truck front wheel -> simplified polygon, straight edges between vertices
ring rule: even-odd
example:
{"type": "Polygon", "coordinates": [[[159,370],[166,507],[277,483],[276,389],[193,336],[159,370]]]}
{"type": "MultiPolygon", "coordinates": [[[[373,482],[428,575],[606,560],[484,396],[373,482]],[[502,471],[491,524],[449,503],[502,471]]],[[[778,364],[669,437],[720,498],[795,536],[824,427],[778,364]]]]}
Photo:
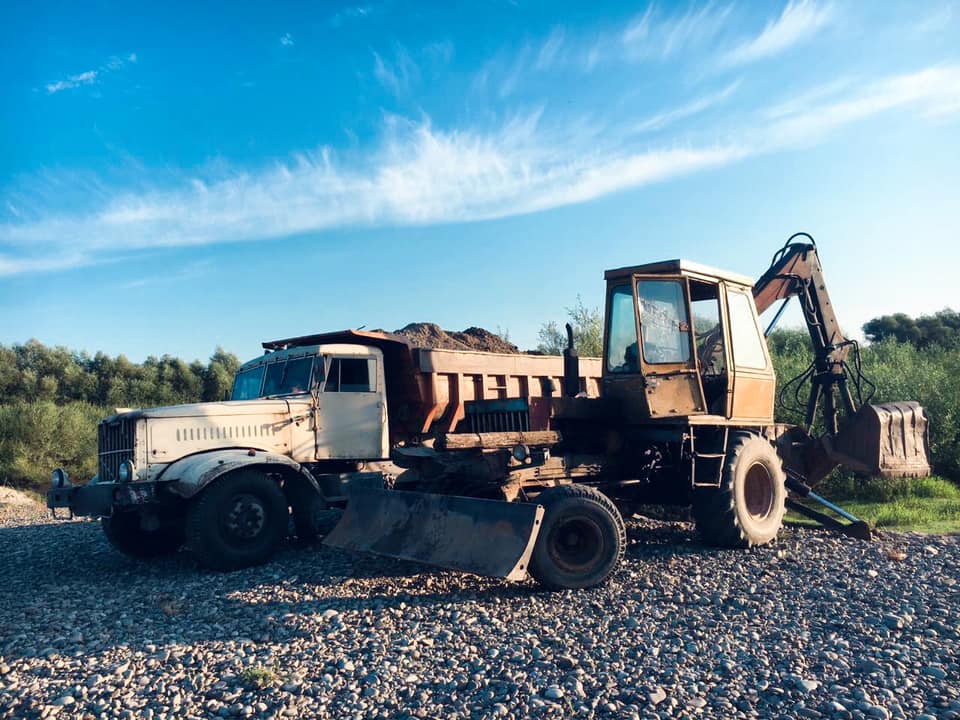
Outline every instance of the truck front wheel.
{"type": "Polygon", "coordinates": [[[546,489],[535,500],[544,507],[543,523],[530,560],[529,573],[544,587],[555,590],[594,587],[606,581],[615,570],[625,552],[626,534],[623,519],[611,500],[593,487],[575,484],[546,489]]]}
{"type": "Polygon", "coordinates": [[[211,569],[230,570],[261,564],[269,560],[286,534],[288,519],[287,501],[278,484],[262,473],[254,470],[241,470],[221,477],[203,490],[193,501],[188,510],[187,525],[187,543],[201,564],[211,569]]]}
{"type": "Polygon", "coordinates": [[[147,559],[175,553],[183,545],[184,537],[182,518],[179,523],[176,518],[162,518],[159,527],[149,530],[143,530],[140,513],[135,511],[115,511],[112,516],[101,518],[101,526],[110,545],[123,554],[136,559],[147,559]]]}

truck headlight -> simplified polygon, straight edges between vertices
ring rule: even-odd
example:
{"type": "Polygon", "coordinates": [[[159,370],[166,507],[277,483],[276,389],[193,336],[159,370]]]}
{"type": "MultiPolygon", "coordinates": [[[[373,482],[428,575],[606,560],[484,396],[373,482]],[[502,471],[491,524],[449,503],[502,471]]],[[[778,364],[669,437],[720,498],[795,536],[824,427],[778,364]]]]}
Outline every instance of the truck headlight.
{"type": "Polygon", "coordinates": [[[57,468],[52,472],[51,483],[54,488],[62,488],[69,485],[69,477],[67,472],[61,468],[57,468]]]}
{"type": "Polygon", "coordinates": [[[118,471],[118,480],[125,483],[131,481],[135,476],[136,468],[131,460],[125,460],[120,465],[118,471]]]}

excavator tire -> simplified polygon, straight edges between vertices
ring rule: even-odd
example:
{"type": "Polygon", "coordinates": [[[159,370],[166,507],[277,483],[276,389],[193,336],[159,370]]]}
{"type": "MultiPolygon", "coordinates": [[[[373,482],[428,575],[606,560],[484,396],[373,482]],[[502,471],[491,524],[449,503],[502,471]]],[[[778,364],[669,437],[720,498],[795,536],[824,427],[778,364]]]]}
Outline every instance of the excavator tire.
{"type": "Polygon", "coordinates": [[[182,524],[174,521],[163,524],[155,530],[143,530],[141,526],[140,514],[134,511],[116,512],[112,516],[101,518],[101,525],[105,536],[111,546],[126,556],[137,559],[149,559],[173,554],[184,544],[184,534],[182,524]]]}
{"type": "Polygon", "coordinates": [[[698,532],[704,542],[713,546],[731,548],[745,548],[768,543],[774,539],[782,526],[787,492],[781,461],[774,447],[766,439],[751,433],[744,433],[734,437],[728,450],[720,486],[716,488],[695,488],[693,498],[693,512],[698,532]]]}
{"type": "Polygon", "coordinates": [[[536,498],[536,502],[544,507],[543,522],[529,564],[529,574],[544,587],[551,590],[573,589],[594,587],[605,582],[617,568],[624,554],[626,543],[626,531],[622,517],[610,499],[592,487],[576,484],[548,488],[536,498]]]}

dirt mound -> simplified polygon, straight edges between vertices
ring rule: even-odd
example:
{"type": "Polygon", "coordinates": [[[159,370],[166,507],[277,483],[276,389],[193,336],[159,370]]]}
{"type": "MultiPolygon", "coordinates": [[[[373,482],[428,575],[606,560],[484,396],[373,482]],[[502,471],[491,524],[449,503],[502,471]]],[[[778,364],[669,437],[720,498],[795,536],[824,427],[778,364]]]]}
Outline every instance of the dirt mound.
{"type": "Polygon", "coordinates": [[[9,487],[0,487],[0,505],[36,505],[37,502],[24,493],[9,487]]]}
{"type": "Polygon", "coordinates": [[[461,332],[444,330],[434,323],[411,323],[394,333],[406,337],[414,346],[458,350],[469,350],[498,353],[519,354],[517,346],[503,339],[499,336],[483,328],[471,327],[461,332]]]}

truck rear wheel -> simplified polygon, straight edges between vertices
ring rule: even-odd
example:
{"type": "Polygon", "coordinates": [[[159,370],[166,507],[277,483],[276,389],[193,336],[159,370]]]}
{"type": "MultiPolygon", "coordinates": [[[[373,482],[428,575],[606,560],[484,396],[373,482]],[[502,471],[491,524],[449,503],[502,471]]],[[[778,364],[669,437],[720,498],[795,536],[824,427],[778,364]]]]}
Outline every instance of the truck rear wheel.
{"type": "Polygon", "coordinates": [[[115,511],[112,516],[101,518],[101,526],[110,545],[123,554],[133,558],[146,559],[174,554],[184,543],[183,523],[170,518],[154,530],[143,530],[141,523],[141,514],[135,511],[115,511]]]}
{"type": "Polygon", "coordinates": [[[705,543],[719,547],[744,548],[768,543],[776,537],[782,525],[786,498],[785,477],[780,459],[774,447],[764,439],[754,434],[743,434],[734,439],[727,453],[720,486],[716,488],[695,488],[693,498],[693,512],[697,529],[705,543]]]}
{"type": "Polygon", "coordinates": [[[547,489],[537,497],[537,502],[544,507],[543,523],[530,560],[529,573],[544,587],[552,589],[590,588],[604,583],[615,570],[625,552],[626,532],[622,517],[612,502],[599,491],[588,486],[573,484],[547,489]]]}
{"type": "Polygon", "coordinates": [[[255,470],[240,470],[220,478],[204,489],[189,507],[187,521],[187,537],[188,545],[202,565],[217,570],[231,570],[264,563],[269,560],[286,534],[288,523],[287,501],[278,484],[264,474],[255,470]]]}

